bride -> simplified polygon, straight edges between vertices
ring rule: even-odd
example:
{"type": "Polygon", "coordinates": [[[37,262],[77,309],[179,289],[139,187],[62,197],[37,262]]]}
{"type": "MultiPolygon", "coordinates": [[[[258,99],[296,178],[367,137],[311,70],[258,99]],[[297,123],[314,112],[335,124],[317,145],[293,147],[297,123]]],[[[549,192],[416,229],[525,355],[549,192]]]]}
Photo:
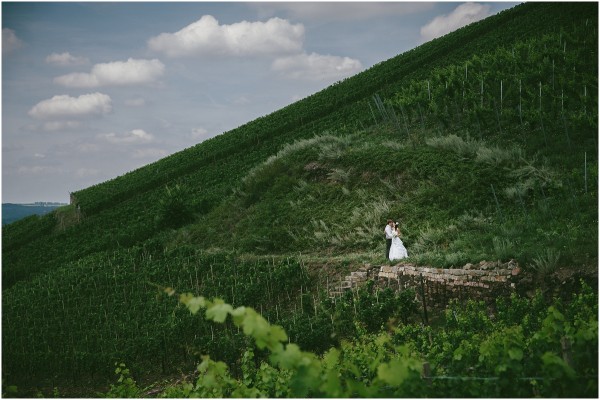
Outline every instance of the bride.
{"type": "Polygon", "coordinates": [[[399,225],[397,221],[394,228],[392,235],[392,243],[390,251],[389,256],[390,261],[402,259],[408,257],[407,249],[405,247],[402,241],[399,236],[400,236],[399,225]]]}

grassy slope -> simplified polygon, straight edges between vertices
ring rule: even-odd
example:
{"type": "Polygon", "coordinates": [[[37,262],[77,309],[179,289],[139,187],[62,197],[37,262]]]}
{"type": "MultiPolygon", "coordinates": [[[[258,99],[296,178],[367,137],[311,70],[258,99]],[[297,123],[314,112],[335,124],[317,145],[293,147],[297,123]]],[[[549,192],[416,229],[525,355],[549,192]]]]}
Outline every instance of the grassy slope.
{"type": "Polygon", "coordinates": [[[159,212],[159,201],[163,195],[165,184],[181,183],[185,187],[186,201],[196,213],[202,214],[219,204],[238,184],[247,171],[279,150],[285,143],[319,134],[327,130],[340,134],[350,133],[373,124],[369,103],[373,93],[379,92],[384,99],[393,95],[403,83],[426,76],[434,68],[467,59],[471,54],[488,52],[500,43],[507,46],[530,32],[556,31],[556,27],[588,14],[594,16],[593,4],[579,5],[580,9],[552,4],[527,4],[421,46],[301,101],[208,141],[116,179],[76,193],[76,197],[86,218],[83,222],[64,231],[55,229],[53,236],[46,235],[49,226],[55,223],[52,216],[24,223],[4,230],[3,287],[9,287],[16,281],[27,278],[41,270],[53,268],[91,253],[140,243],[157,234],[154,219],[159,212]]]}
{"type": "MultiPolygon", "coordinates": [[[[185,353],[179,346],[182,334],[196,327],[183,315],[171,313],[169,305],[157,304],[149,282],[223,296],[227,301],[264,308],[294,300],[307,282],[301,273],[282,289],[278,280],[268,281],[273,293],[246,293],[247,281],[261,276],[257,271],[267,267],[204,254],[201,249],[239,254],[305,254],[325,258],[354,253],[362,260],[381,263],[380,225],[386,216],[401,217],[406,244],[417,262],[448,266],[494,258],[516,258],[531,264],[549,247],[561,252],[561,263],[568,265],[597,263],[596,243],[597,199],[597,176],[591,175],[588,193],[583,193],[579,155],[588,151],[591,172],[597,170],[596,145],[597,116],[590,122],[570,112],[571,152],[566,155],[562,121],[547,113],[543,129],[531,113],[523,125],[505,117],[503,130],[495,125],[493,111],[474,116],[467,113],[443,114],[426,111],[422,122],[417,105],[406,105],[399,95],[402,89],[441,73],[444,66],[461,65],[467,60],[526,39],[529,33],[534,37],[583,25],[589,16],[596,30],[596,3],[562,6],[558,4],[527,4],[429,43],[275,113],[124,176],[75,194],[83,214],[70,205],[50,216],[29,219],[3,228],[3,321],[5,338],[17,332],[12,327],[19,325],[18,345],[11,350],[18,361],[4,367],[19,373],[37,367],[41,378],[48,378],[47,364],[60,363],[57,368],[78,374],[108,363],[115,355],[138,361],[141,353],[151,365],[178,363],[184,356],[163,352],[169,345],[185,353]],[[527,181],[528,175],[514,175],[530,163],[533,173],[549,170],[552,180],[538,179],[522,199],[503,196],[501,191],[527,181]],[[161,225],[157,217],[172,210],[193,212],[194,222],[176,230],[161,225]],[[399,115],[406,111],[406,124],[384,122],[371,97],[377,91],[399,115]],[[480,162],[477,153],[497,147],[509,157],[497,163],[480,162]],[[102,324],[111,335],[98,337],[88,327],[102,324]],[[500,213],[489,188],[492,183],[498,190],[500,213]],[[169,198],[164,185],[181,187],[169,198]],[[523,151],[521,159],[510,154],[516,145],[523,151]],[[463,139],[444,142],[452,133],[463,139]],[[113,318],[106,317],[106,308],[113,310],[113,318]],[[94,345],[103,352],[89,354],[94,345]],[[239,264],[242,274],[229,268],[239,264]],[[135,322],[135,335],[127,328],[135,322]],[[220,294],[221,282],[228,292],[220,294]],[[41,330],[53,333],[40,337],[41,330]],[[116,349],[125,340],[127,347],[116,349]]],[[[589,63],[585,76],[597,91],[597,63],[589,63]]],[[[198,346],[215,334],[205,325],[193,345],[198,346]]],[[[234,336],[223,333],[221,348],[234,345],[234,336]]],[[[236,355],[214,354],[219,360],[236,355]]],[[[280,265],[275,270],[295,272],[280,265]]]]}

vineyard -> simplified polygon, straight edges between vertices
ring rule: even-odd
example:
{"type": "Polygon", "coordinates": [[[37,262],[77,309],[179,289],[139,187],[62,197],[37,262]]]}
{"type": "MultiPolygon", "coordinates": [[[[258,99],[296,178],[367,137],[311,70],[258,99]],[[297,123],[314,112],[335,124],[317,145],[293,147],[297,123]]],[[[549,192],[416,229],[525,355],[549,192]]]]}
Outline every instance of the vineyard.
{"type": "Polygon", "coordinates": [[[597,275],[580,272],[597,269],[598,109],[597,3],[532,3],[519,6],[425,44],[289,106],[126,175],[72,194],[72,204],[42,217],[31,217],[3,227],[3,362],[3,395],[27,396],[70,388],[76,396],[255,397],[597,397],[597,275]],[[441,268],[457,268],[484,260],[517,260],[531,281],[530,289],[490,302],[450,302],[445,309],[431,310],[431,321],[427,320],[413,290],[381,290],[370,284],[336,299],[328,298],[328,282],[364,264],[385,264],[381,231],[387,217],[399,218],[411,262],[441,268]],[[111,385],[116,365],[118,383],[111,385]]]}

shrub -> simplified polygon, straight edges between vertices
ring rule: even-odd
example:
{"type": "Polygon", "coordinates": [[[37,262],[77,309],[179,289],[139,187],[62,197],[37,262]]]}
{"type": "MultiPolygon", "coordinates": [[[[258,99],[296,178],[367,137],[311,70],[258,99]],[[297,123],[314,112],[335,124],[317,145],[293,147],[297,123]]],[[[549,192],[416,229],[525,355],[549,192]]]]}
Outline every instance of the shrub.
{"type": "Polygon", "coordinates": [[[188,223],[192,222],[193,215],[191,206],[187,203],[186,199],[188,198],[185,188],[179,185],[176,185],[172,187],[166,186],[162,197],[159,201],[159,207],[157,216],[155,217],[155,221],[158,228],[175,228],[180,227],[188,223]]]}

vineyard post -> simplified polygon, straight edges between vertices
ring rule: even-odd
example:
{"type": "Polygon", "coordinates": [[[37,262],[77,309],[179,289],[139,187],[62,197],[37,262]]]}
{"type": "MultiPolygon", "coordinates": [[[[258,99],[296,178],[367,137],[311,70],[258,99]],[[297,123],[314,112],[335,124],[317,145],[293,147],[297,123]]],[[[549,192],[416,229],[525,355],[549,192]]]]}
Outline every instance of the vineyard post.
{"type": "Polygon", "coordinates": [[[572,348],[570,340],[566,337],[562,337],[561,340],[561,347],[563,359],[564,361],[569,367],[573,368],[572,353],[571,348],[572,348]]]}
{"type": "Polygon", "coordinates": [[[523,125],[522,114],[522,88],[521,79],[519,79],[519,113],[520,121],[521,125],[523,125]]]}
{"type": "Polygon", "coordinates": [[[552,63],[552,86],[554,92],[555,86],[555,63],[553,58],[552,63]]]}
{"type": "Polygon", "coordinates": [[[427,81],[428,98],[429,101],[431,101],[431,94],[430,87],[430,83],[431,82],[427,81]]]}
{"type": "Polygon", "coordinates": [[[569,147],[570,148],[571,148],[571,144],[570,137],[568,132],[566,119],[564,114],[562,114],[562,117],[563,125],[565,133],[569,147]]]}
{"type": "Polygon", "coordinates": [[[483,96],[484,90],[483,77],[481,80],[481,88],[480,92],[481,104],[481,108],[483,108],[483,96]]]}
{"type": "Polygon", "coordinates": [[[420,277],[421,289],[422,299],[424,314],[424,321],[427,326],[428,324],[428,317],[426,300],[425,293],[425,289],[423,275],[421,272],[420,277]]]}
{"type": "Polygon", "coordinates": [[[501,79],[500,86],[500,114],[502,114],[503,108],[503,82],[501,79]]]}
{"type": "Polygon", "coordinates": [[[584,85],[584,115],[588,114],[587,113],[586,99],[587,97],[587,85],[584,85]]]}
{"type": "Polygon", "coordinates": [[[584,152],[584,182],[585,194],[587,194],[587,152],[584,152]]]}
{"type": "Polygon", "coordinates": [[[424,362],[423,364],[422,377],[426,382],[427,385],[430,386],[432,382],[431,381],[431,368],[429,362],[424,362]]]}
{"type": "Polygon", "coordinates": [[[539,85],[539,107],[540,115],[542,112],[542,84],[540,80],[539,85]]]}

